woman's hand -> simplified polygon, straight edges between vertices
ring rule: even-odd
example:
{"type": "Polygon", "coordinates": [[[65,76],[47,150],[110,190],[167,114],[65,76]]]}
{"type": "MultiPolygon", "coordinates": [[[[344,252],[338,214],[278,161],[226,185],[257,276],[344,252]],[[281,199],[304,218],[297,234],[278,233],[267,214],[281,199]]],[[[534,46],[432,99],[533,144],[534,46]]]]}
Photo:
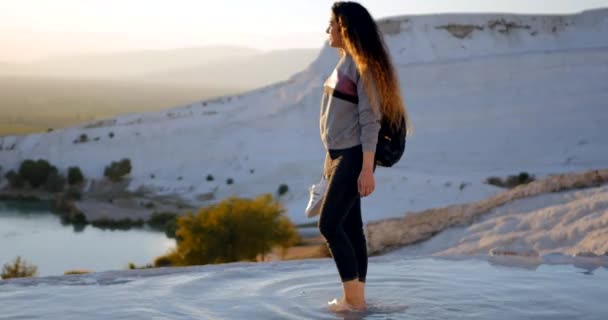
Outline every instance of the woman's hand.
{"type": "Polygon", "coordinates": [[[358,181],[358,190],[361,197],[365,197],[371,194],[375,190],[374,170],[375,152],[363,152],[363,162],[362,169],[359,176],[358,181]]]}
{"type": "Polygon", "coordinates": [[[374,178],[373,167],[368,167],[364,166],[361,171],[358,180],[358,190],[361,197],[365,197],[369,195],[374,191],[375,187],[375,182],[374,178]]]}

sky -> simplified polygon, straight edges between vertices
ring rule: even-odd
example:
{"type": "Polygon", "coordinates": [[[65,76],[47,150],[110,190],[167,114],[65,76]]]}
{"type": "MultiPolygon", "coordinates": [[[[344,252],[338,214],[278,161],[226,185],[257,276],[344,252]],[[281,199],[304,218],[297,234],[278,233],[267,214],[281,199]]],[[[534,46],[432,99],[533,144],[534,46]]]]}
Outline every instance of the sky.
{"type": "MultiPolygon", "coordinates": [[[[229,1],[181,0],[0,0],[0,61],[8,62],[29,61],[49,56],[89,52],[110,52],[149,49],[165,49],[223,44],[238,45],[268,50],[321,47],[326,37],[324,33],[329,17],[332,0],[233,0],[229,1]]],[[[428,0],[359,0],[375,18],[399,15],[457,12],[559,13],[571,13],[593,8],[608,7],[608,0],[428,0]]]]}

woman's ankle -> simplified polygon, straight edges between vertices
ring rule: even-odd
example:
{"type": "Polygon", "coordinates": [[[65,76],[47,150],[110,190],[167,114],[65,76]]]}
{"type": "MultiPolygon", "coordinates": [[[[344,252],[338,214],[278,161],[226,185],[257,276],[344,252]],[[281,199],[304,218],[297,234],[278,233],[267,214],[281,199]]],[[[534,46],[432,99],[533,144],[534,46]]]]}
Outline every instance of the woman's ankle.
{"type": "Polygon", "coordinates": [[[362,283],[357,279],[355,280],[343,282],[343,287],[344,291],[343,300],[349,305],[356,309],[365,309],[364,283],[362,283]]]}

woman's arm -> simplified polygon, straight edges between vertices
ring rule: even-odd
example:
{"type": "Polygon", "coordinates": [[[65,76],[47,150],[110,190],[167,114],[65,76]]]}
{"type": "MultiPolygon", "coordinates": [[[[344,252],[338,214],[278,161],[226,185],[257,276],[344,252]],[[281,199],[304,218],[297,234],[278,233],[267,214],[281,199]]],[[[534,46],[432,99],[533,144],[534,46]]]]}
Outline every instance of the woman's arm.
{"type": "Polygon", "coordinates": [[[368,170],[373,173],[373,169],[375,158],[375,152],[369,151],[364,151],[363,154],[363,165],[362,170],[368,170]]]}

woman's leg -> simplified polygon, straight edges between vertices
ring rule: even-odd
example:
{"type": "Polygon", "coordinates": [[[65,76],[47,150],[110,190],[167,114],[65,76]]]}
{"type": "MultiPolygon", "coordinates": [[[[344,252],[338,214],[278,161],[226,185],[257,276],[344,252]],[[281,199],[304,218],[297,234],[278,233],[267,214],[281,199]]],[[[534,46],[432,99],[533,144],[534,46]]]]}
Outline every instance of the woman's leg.
{"type": "MultiPolygon", "coordinates": [[[[321,209],[319,228],[332,254],[342,281],[344,292],[344,299],[347,304],[358,309],[365,309],[365,302],[362,283],[359,281],[360,277],[359,270],[367,270],[367,256],[361,255],[367,251],[365,245],[365,251],[361,251],[361,244],[365,239],[349,230],[357,241],[353,243],[345,230],[345,224],[351,212],[355,218],[347,224],[349,229],[353,228],[362,230],[362,224],[360,214],[360,198],[357,188],[357,181],[362,165],[362,151],[356,148],[346,150],[332,160],[328,185],[321,209]],[[359,267],[359,258],[365,264],[359,267]]],[[[366,279],[364,273],[362,279],[366,279]]]]}
{"type": "MultiPolygon", "coordinates": [[[[366,279],[368,264],[368,259],[367,244],[363,224],[361,206],[361,197],[357,197],[346,218],[343,225],[345,231],[354,249],[357,261],[358,279],[363,289],[366,279]]],[[[375,173],[376,164],[374,164],[373,170],[375,173]]]]}
{"type": "Polygon", "coordinates": [[[363,227],[361,208],[361,202],[360,197],[357,197],[344,222],[343,227],[354,249],[357,262],[358,278],[359,281],[364,283],[366,279],[368,263],[367,245],[363,227]]]}
{"type": "Polygon", "coordinates": [[[358,279],[350,282],[343,283],[344,299],[350,305],[358,309],[365,309],[365,283],[367,272],[368,262],[367,245],[363,228],[363,225],[361,213],[361,204],[360,199],[358,196],[355,203],[351,208],[344,222],[343,227],[354,249],[357,262],[357,267],[358,279]]]}
{"type": "Polygon", "coordinates": [[[359,278],[355,251],[344,229],[343,224],[351,208],[356,201],[356,179],[352,178],[351,158],[340,156],[332,162],[326,193],[323,200],[319,221],[319,229],[327,244],[333,257],[340,276],[343,282],[354,280],[359,278]]]}

